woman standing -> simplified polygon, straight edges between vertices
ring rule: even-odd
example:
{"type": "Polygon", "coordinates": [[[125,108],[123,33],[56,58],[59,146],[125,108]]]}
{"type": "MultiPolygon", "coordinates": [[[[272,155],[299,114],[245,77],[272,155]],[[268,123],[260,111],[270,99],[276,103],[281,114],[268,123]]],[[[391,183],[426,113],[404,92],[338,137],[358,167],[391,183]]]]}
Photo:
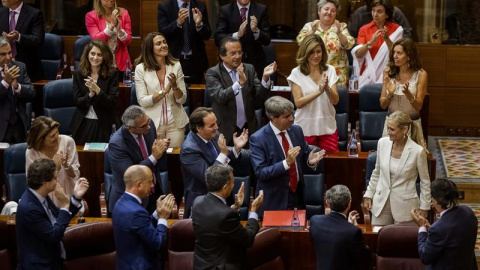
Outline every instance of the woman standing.
{"type": "Polygon", "coordinates": [[[372,13],[373,21],[360,28],[358,37],[357,44],[352,51],[354,69],[360,71],[359,82],[359,87],[370,84],[383,82],[383,69],[387,66],[389,52],[392,48],[394,42],[403,37],[403,28],[399,25],[392,22],[394,8],[390,0],[374,0],[372,3],[372,13]]]}
{"type": "Polygon", "coordinates": [[[355,42],[354,38],[348,32],[346,23],[341,23],[336,19],[337,13],[342,8],[337,0],[321,0],[317,3],[319,20],[318,20],[305,24],[305,25],[297,36],[297,42],[300,44],[307,35],[315,34],[321,37],[325,44],[328,59],[327,63],[335,68],[336,73],[338,77],[338,84],[348,90],[349,66],[348,57],[346,51],[354,46],[355,42]]]}
{"type": "MultiPolygon", "coordinates": [[[[68,136],[59,134],[59,123],[48,117],[40,116],[34,120],[28,133],[27,140],[28,147],[26,153],[26,162],[25,167],[27,172],[31,163],[40,158],[46,158],[54,160],[57,166],[58,173],[57,177],[58,183],[63,189],[68,198],[72,197],[75,184],[80,175],[78,155],[74,140],[68,136]]],[[[51,193],[49,195],[57,207],[61,207],[62,206],[55,196],[51,193]]]]}
{"type": "Polygon", "coordinates": [[[385,225],[412,220],[411,210],[414,208],[420,208],[420,212],[423,217],[426,217],[431,204],[430,185],[430,180],[427,163],[426,150],[421,145],[419,134],[420,131],[410,118],[408,114],[402,111],[396,111],[387,118],[388,137],[381,138],[378,142],[376,164],[371,176],[370,181],[364,196],[364,201],[363,205],[373,213],[372,225],[385,225]],[[417,194],[416,183],[418,175],[420,178],[420,196],[417,194]],[[411,136],[406,135],[411,131],[411,136]]]}
{"type": "Polygon", "coordinates": [[[338,151],[338,135],[335,117],[336,112],[333,106],[339,102],[339,96],[337,90],[337,84],[338,78],[333,66],[326,64],[328,56],[326,50],[323,40],[317,35],[312,34],[307,36],[301,43],[297,55],[297,67],[293,69],[290,75],[287,79],[291,87],[294,101],[297,108],[295,115],[295,123],[301,126],[304,132],[305,138],[308,144],[318,146],[330,153],[338,151]]]}
{"type": "MultiPolygon", "coordinates": [[[[393,44],[393,49],[389,55],[389,63],[384,72],[384,81],[380,100],[380,104],[383,109],[388,109],[388,116],[399,109],[409,114],[415,125],[419,128],[420,144],[425,145],[420,116],[420,111],[423,105],[423,101],[427,92],[427,84],[428,80],[426,71],[422,68],[420,58],[414,41],[410,39],[400,39],[393,44]]],[[[387,125],[385,124],[383,135],[387,135],[387,125]]]]}
{"type": "Polygon", "coordinates": [[[92,40],[85,48],[80,61],[78,70],[74,71],[73,81],[75,93],[74,99],[76,108],[71,124],[72,135],[77,145],[82,145],[88,142],[108,142],[114,126],[120,124],[116,115],[116,99],[118,95],[118,72],[113,65],[113,55],[104,41],[100,40],[92,40]]]}
{"type": "Polygon", "coordinates": [[[183,73],[181,67],[180,62],[169,54],[167,42],[164,35],[158,32],[148,33],[143,42],[141,55],[135,61],[136,66],[135,71],[135,83],[137,99],[140,106],[144,108],[147,114],[153,121],[157,129],[162,138],[171,138],[170,147],[181,147],[184,140],[185,132],[185,126],[188,122],[188,118],[183,105],[186,101],[187,97],[183,73]]]}
{"type": "Polygon", "coordinates": [[[132,41],[131,22],[127,9],[117,7],[116,0],[94,0],[94,10],[86,14],[85,21],[87,30],[92,39],[100,39],[106,42],[114,55],[114,62],[121,73],[120,78],[127,66],[127,61],[130,62],[130,58],[127,47],[132,41]]]}

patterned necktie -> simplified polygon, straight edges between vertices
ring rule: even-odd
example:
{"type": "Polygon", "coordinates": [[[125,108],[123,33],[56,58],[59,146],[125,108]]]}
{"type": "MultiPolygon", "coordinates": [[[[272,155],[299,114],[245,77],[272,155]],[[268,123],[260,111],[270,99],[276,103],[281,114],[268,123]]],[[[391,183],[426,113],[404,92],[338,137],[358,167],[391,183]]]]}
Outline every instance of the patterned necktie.
{"type": "MultiPolygon", "coordinates": [[[[237,127],[241,129],[245,125],[246,121],[245,112],[244,106],[242,89],[240,87],[239,93],[235,96],[236,102],[236,110],[237,116],[236,123],[237,127]]],[[[237,80],[237,70],[233,70],[229,73],[231,73],[232,82],[235,83],[237,80]]]]}
{"type": "MultiPolygon", "coordinates": [[[[189,33],[189,18],[187,17],[185,21],[182,25],[184,39],[183,48],[182,52],[183,52],[186,54],[190,52],[191,50],[190,38],[189,33]]],[[[182,4],[182,8],[188,8],[188,2],[187,4],[186,2],[182,4]]]]}
{"type": "MultiPolygon", "coordinates": [[[[15,11],[11,11],[10,14],[11,15],[10,19],[9,28],[10,32],[15,30],[16,24],[15,17],[16,13],[15,11]]],[[[14,59],[17,53],[16,49],[16,45],[15,40],[10,40],[9,42],[11,46],[12,52],[12,56],[14,59]]]]}
{"type": "Polygon", "coordinates": [[[209,148],[213,156],[216,158],[218,157],[218,153],[213,144],[210,140],[209,142],[208,140],[207,145],[209,148]]]}
{"type": "MultiPolygon", "coordinates": [[[[298,182],[297,176],[296,165],[296,161],[291,164],[289,169],[290,183],[290,189],[294,192],[296,191],[298,182]]],[[[286,157],[288,154],[289,148],[289,144],[287,139],[285,135],[285,132],[281,132],[280,135],[282,138],[282,146],[286,157]]]]}
{"type": "Polygon", "coordinates": [[[241,9],[241,15],[242,23],[246,20],[246,16],[247,8],[243,7],[241,9]]]}

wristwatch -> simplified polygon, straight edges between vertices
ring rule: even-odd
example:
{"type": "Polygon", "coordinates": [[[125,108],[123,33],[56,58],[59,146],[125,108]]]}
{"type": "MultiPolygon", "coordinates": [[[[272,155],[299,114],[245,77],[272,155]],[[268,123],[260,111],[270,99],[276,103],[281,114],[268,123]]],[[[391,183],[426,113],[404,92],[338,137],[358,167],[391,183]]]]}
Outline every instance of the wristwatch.
{"type": "Polygon", "coordinates": [[[81,199],[77,198],[73,193],[72,197],[75,201],[80,202],[83,200],[81,199]]]}
{"type": "Polygon", "coordinates": [[[164,90],[160,90],[158,93],[160,94],[158,95],[164,96],[165,95],[165,91],[164,90]]]}
{"type": "Polygon", "coordinates": [[[367,49],[371,49],[372,45],[368,43],[366,45],[367,49]]]}

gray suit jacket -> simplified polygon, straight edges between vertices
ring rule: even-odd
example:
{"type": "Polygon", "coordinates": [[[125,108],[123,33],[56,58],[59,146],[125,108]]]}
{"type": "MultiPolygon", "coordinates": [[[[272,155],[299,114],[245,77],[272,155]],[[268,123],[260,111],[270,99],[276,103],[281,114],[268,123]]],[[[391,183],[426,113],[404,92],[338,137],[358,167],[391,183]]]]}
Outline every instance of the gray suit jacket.
{"type": "MultiPolygon", "coordinates": [[[[235,131],[237,115],[236,97],[232,88],[233,83],[230,75],[225,68],[222,61],[220,63],[207,70],[206,77],[206,91],[208,91],[212,104],[212,108],[217,118],[220,133],[222,133],[228,141],[232,140],[232,136],[235,131]]],[[[242,89],[243,100],[249,134],[253,134],[257,129],[257,122],[255,116],[255,102],[258,98],[264,101],[269,97],[269,89],[263,87],[260,81],[257,77],[253,65],[245,63],[243,63],[245,73],[247,80],[242,89]]]]}

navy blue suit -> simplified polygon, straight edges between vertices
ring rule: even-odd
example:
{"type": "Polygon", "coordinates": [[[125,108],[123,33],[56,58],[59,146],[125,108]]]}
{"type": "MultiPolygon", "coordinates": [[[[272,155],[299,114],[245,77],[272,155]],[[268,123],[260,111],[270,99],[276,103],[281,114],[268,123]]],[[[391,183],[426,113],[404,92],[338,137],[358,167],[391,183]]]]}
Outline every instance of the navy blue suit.
{"type": "MultiPolygon", "coordinates": [[[[164,153],[161,159],[154,166],[150,159],[143,159],[143,157],[139,145],[127,128],[124,125],[114,133],[109,142],[109,157],[113,175],[113,181],[108,200],[108,209],[112,214],[116,202],[125,191],[124,174],[127,169],[133,165],[144,165],[150,168],[155,176],[157,181],[155,187],[155,195],[150,200],[155,200],[163,193],[161,189],[161,180],[159,172],[167,169],[167,160],[166,153],[164,153]]],[[[143,135],[146,146],[147,153],[150,155],[152,152],[152,145],[156,138],[156,127],[150,118],[149,123],[151,128],[147,134],[143,135]]],[[[155,202],[148,202],[149,198],[148,198],[143,201],[144,206],[150,205],[147,210],[152,213],[155,209],[155,202]]]]}
{"type": "MultiPolygon", "coordinates": [[[[208,191],[206,186],[205,177],[205,173],[208,168],[214,164],[219,163],[205,142],[197,134],[190,131],[185,140],[181,148],[180,159],[182,170],[184,186],[185,210],[184,217],[189,218],[194,201],[196,197],[207,194],[208,191]]],[[[211,140],[217,152],[220,153],[218,145],[218,138],[219,134],[218,131],[215,138],[211,140]]],[[[235,157],[231,150],[229,151],[228,158],[233,161],[235,157]]]]}
{"type": "Polygon", "coordinates": [[[157,219],[150,215],[144,207],[131,195],[124,193],[117,202],[116,206],[113,212],[112,217],[116,250],[116,270],[129,269],[161,269],[160,258],[160,252],[166,242],[167,236],[167,227],[163,225],[157,225],[157,219]]]}
{"type": "Polygon", "coordinates": [[[56,218],[56,222],[53,226],[48,215],[43,206],[33,192],[27,189],[22,196],[17,209],[16,220],[16,231],[19,259],[19,264],[17,269],[30,269],[34,270],[49,269],[61,269],[62,266],[60,241],[63,239],[64,233],[72,217],[77,214],[80,208],[71,203],[69,209],[70,213],[56,207],[48,195],[46,198],[48,206],[52,213],[56,218]]]}
{"type": "Polygon", "coordinates": [[[368,263],[371,258],[371,254],[370,250],[363,240],[361,229],[348,222],[343,214],[332,212],[328,215],[315,215],[310,220],[310,233],[317,257],[317,270],[324,269],[337,269],[341,270],[356,269],[360,269],[361,264],[368,263]]]}
{"type": "Polygon", "coordinates": [[[425,269],[462,269],[466,270],[477,269],[477,264],[474,249],[477,235],[478,225],[478,221],[472,210],[466,206],[460,205],[449,210],[428,229],[428,233],[424,232],[419,233],[418,238],[418,245],[420,258],[423,264],[427,265],[425,269]]]}
{"type": "MultiPolygon", "coordinates": [[[[289,191],[290,187],[289,183],[290,179],[289,174],[289,170],[285,170],[283,163],[286,157],[284,151],[277,138],[269,122],[250,137],[250,157],[257,179],[256,195],[262,189],[264,193],[264,203],[258,212],[259,216],[263,216],[263,210],[283,210],[287,209],[289,191]]],[[[303,191],[304,184],[303,177],[303,171],[309,169],[307,164],[310,151],[308,145],[305,141],[303,132],[300,126],[296,125],[292,125],[287,131],[293,145],[293,147],[300,146],[302,150],[296,159],[296,165],[299,177],[297,192],[303,191]]],[[[301,199],[301,204],[303,204],[303,194],[298,194],[301,199]]]]}

